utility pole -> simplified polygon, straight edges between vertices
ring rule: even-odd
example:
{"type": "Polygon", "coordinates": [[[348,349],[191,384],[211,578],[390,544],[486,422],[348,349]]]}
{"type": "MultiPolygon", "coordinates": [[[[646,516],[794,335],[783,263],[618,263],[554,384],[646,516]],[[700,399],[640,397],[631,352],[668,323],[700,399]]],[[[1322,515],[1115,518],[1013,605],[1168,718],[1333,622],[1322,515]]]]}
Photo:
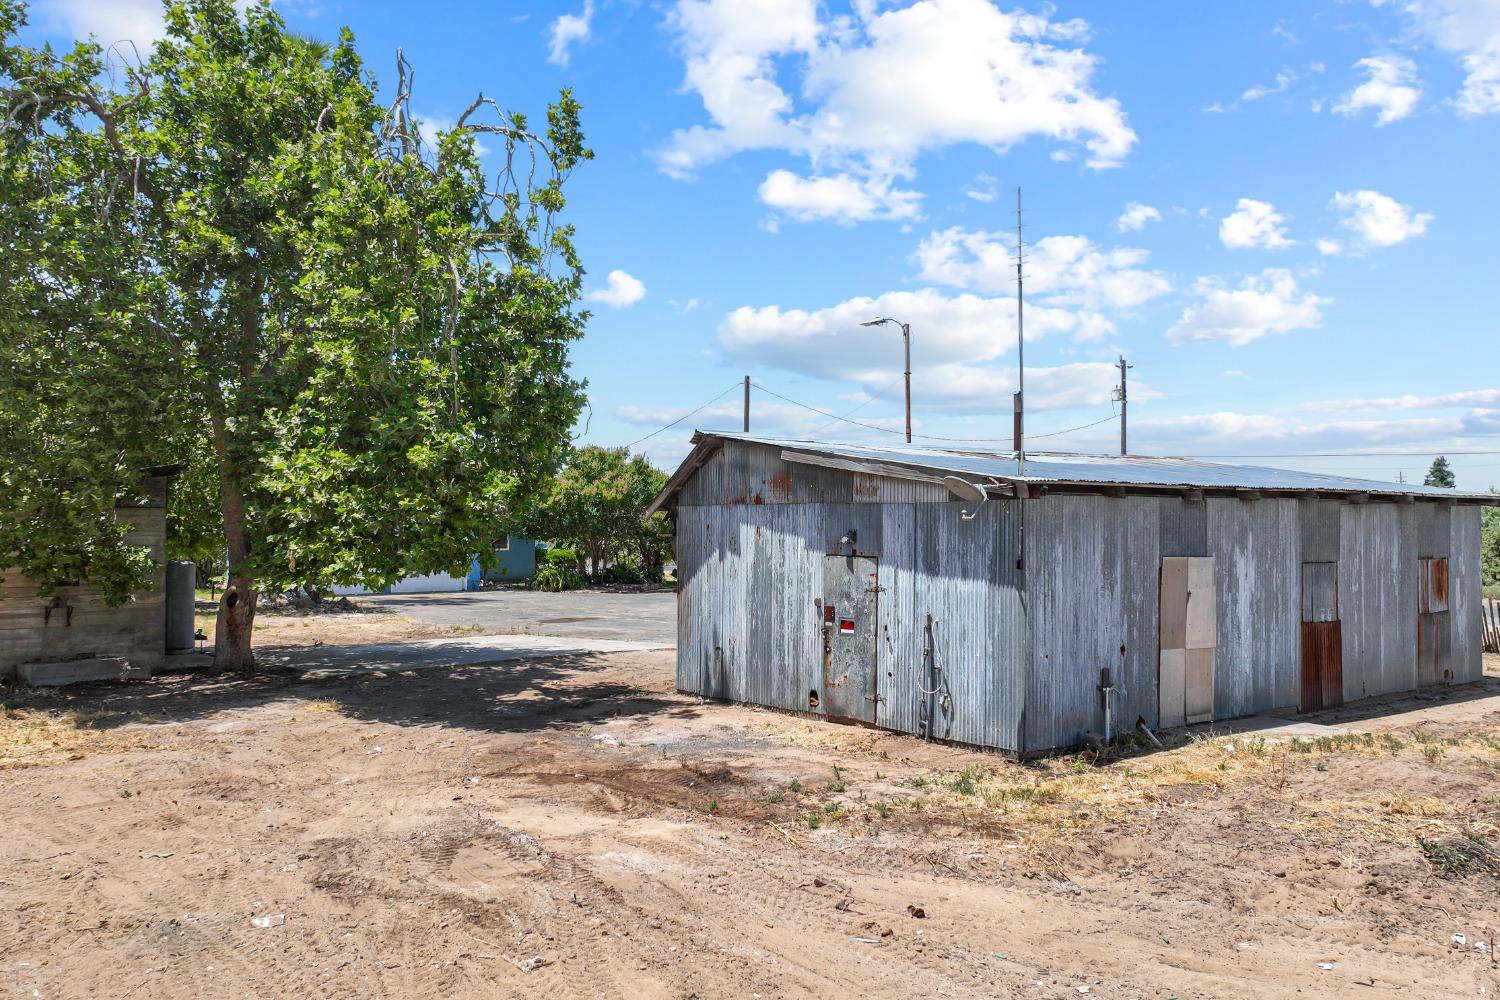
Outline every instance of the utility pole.
{"type": "Polygon", "coordinates": [[[1405,484],[1406,481],[1404,471],[1402,471],[1397,473],[1397,484],[1405,484]]]}
{"type": "Polygon", "coordinates": [[[743,382],[743,432],[748,434],[750,430],[750,416],[751,384],[749,375],[745,375],[743,382]]]}
{"type": "Polygon", "coordinates": [[[912,442],[911,387],[910,324],[901,323],[904,345],[905,413],[905,441],[908,445],[912,442]]]}
{"type": "Polygon", "coordinates": [[[1119,356],[1117,366],[1120,371],[1120,378],[1118,386],[1115,391],[1115,397],[1120,404],[1120,448],[1119,453],[1122,457],[1128,455],[1127,436],[1127,413],[1128,401],[1126,372],[1135,366],[1127,364],[1123,354],[1119,356]]]}
{"type": "Polygon", "coordinates": [[[1018,185],[1016,200],[1017,339],[1018,349],[1018,389],[1015,398],[1014,433],[1018,464],[1018,475],[1025,475],[1024,428],[1024,315],[1023,275],[1024,251],[1022,220],[1022,190],[1018,185]]]}

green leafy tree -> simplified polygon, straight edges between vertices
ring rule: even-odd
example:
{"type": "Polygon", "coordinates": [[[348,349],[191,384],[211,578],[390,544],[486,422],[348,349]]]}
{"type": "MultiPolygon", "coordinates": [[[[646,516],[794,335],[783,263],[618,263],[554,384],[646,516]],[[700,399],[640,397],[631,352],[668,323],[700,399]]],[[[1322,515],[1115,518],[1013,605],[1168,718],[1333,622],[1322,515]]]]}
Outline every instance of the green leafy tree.
{"type": "Polygon", "coordinates": [[[626,449],[586,446],[575,451],[542,500],[525,517],[523,530],[529,535],[566,545],[578,554],[581,567],[597,578],[608,564],[624,559],[632,562],[649,575],[659,577],[666,554],[670,552],[670,540],[663,517],[644,518],[644,509],[665,483],[667,477],[642,456],[630,456],[626,449]]]}
{"type": "Polygon", "coordinates": [[[149,579],[150,559],[124,542],[111,511],[138,490],[141,468],[180,461],[187,466],[170,514],[174,549],[188,556],[227,551],[229,584],[220,605],[215,664],[248,670],[257,592],[308,580],[381,586],[412,572],[459,571],[474,552],[487,552],[498,525],[551,480],[582,402],[582,385],[569,376],[566,352],[588,316],[577,309],[581,270],[569,226],[559,223],[565,179],[591,153],[583,144],[576,103],[565,90],[540,129],[482,95],[430,149],[410,111],[411,70],[398,54],[395,85],[382,103],[346,29],[331,46],[291,34],[266,0],[246,9],[230,0],[183,0],[166,4],[166,36],[144,63],[119,67],[91,42],[62,55],[14,41],[26,13],[18,0],[0,0],[0,365],[0,563],[18,566],[45,588],[86,577],[119,602],[149,579]],[[498,170],[487,176],[475,153],[476,133],[497,147],[498,170]]]}
{"type": "Polygon", "coordinates": [[[1455,488],[1455,477],[1448,462],[1444,456],[1438,456],[1433,462],[1424,480],[1424,485],[1448,488],[1455,488]]]}
{"type": "MultiPolygon", "coordinates": [[[[1482,508],[1481,519],[1482,578],[1485,586],[1500,587],[1500,507],[1488,506],[1482,508]]],[[[1491,486],[1490,493],[1500,497],[1500,490],[1491,486]]]]}

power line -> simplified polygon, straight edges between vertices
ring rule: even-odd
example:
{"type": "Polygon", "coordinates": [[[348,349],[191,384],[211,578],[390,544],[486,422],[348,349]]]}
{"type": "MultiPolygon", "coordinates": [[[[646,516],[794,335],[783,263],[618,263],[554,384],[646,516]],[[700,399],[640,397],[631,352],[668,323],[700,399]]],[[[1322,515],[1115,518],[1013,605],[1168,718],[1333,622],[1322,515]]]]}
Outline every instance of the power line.
{"type": "Polygon", "coordinates": [[[1100,419],[1083,425],[1044,434],[1032,434],[1028,436],[1033,440],[1038,439],[1059,436],[1100,425],[1107,422],[1113,421],[1117,418],[1117,414],[1113,412],[1108,416],[1100,419]]]}
{"type": "MultiPolygon", "coordinates": [[[[881,393],[900,382],[905,377],[903,373],[884,385],[872,391],[866,399],[844,413],[838,420],[845,420],[854,413],[875,401],[881,393]]],[[[813,435],[817,434],[832,426],[828,423],[814,430],[813,435]]]]}
{"type": "Polygon", "coordinates": [[[730,392],[741,387],[742,383],[737,381],[716,396],[700,406],[652,432],[624,446],[627,450],[673,427],[717,402],[730,392]]]}

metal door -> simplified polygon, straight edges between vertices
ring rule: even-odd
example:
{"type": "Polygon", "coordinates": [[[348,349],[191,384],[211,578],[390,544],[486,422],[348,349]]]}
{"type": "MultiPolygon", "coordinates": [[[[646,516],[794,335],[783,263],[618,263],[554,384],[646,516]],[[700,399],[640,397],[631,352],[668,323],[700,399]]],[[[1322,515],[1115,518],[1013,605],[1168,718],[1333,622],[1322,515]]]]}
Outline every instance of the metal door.
{"type": "Polygon", "coordinates": [[[876,716],[878,576],[877,559],[851,555],[830,555],[825,558],[823,595],[823,680],[822,702],[827,716],[873,722],[876,716]]]}

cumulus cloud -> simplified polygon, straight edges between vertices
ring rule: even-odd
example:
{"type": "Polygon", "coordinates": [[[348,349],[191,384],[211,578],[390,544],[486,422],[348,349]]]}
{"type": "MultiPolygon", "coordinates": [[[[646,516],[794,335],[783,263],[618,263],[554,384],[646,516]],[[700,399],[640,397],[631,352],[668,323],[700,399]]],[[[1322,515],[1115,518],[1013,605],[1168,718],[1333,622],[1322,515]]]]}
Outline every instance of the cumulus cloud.
{"type": "Polygon", "coordinates": [[[587,40],[591,32],[591,22],[594,10],[592,0],[586,0],[582,9],[578,14],[564,14],[551,21],[548,61],[560,66],[567,66],[570,61],[572,47],[587,40]]]}
{"type": "Polygon", "coordinates": [[[1225,247],[1246,249],[1251,248],[1278,249],[1293,245],[1294,241],[1288,238],[1285,226],[1287,217],[1277,212],[1273,204],[1249,198],[1239,198],[1235,211],[1221,220],[1218,234],[1225,247]]]}
{"type": "Polygon", "coordinates": [[[1418,33],[1442,50],[1456,56],[1466,74],[1461,90],[1453,102],[1459,113],[1467,115],[1484,115],[1500,113],[1500,4],[1493,0],[1407,0],[1402,6],[1418,33]]]}
{"type": "MultiPolygon", "coordinates": [[[[1142,249],[1118,247],[1105,250],[1083,236],[1047,236],[1028,245],[1027,287],[1043,304],[1093,310],[1134,308],[1170,291],[1171,283],[1163,273],[1144,268],[1150,253],[1142,249]]],[[[1002,292],[1015,288],[1014,236],[1003,233],[953,227],[927,235],[913,254],[921,279],[939,284],[988,292],[1002,292]]]]}
{"type": "Polygon", "coordinates": [[[1256,275],[1245,276],[1237,286],[1231,286],[1218,278],[1200,278],[1195,287],[1199,300],[1185,309],[1183,315],[1167,332],[1166,339],[1172,342],[1199,341],[1223,341],[1232,346],[1243,346],[1268,335],[1318,327],[1321,322],[1321,307],[1332,301],[1299,289],[1297,278],[1288,270],[1269,268],[1256,275]]]}
{"type": "Polygon", "coordinates": [[[1360,190],[1351,192],[1339,192],[1333,197],[1332,205],[1346,213],[1340,223],[1356,234],[1366,247],[1389,247],[1424,234],[1434,217],[1431,213],[1420,213],[1388,196],[1374,190],[1360,190]]]}
{"type": "MultiPolygon", "coordinates": [[[[851,16],[825,15],[816,0],[678,0],[668,18],[685,64],[685,86],[701,97],[709,122],[674,132],[659,154],[660,167],[671,176],[688,177],[703,166],[742,151],[768,148],[807,158],[814,170],[805,184],[842,176],[839,188],[848,196],[895,190],[922,152],[971,141],[1001,151],[1035,136],[1082,149],[1091,168],[1117,166],[1137,140],[1116,100],[1098,95],[1092,82],[1098,59],[1081,48],[1088,32],[1081,21],[1054,21],[1050,14],[1006,13],[986,0],[921,0],[899,9],[882,10],[879,3],[859,3],[851,16]],[[795,78],[797,90],[784,89],[795,78]]],[[[782,178],[762,186],[762,194],[801,194],[803,189],[782,178]]],[[[882,204],[869,217],[900,218],[910,209],[882,204]]],[[[792,218],[841,218],[814,212],[792,218]]]]}
{"type": "Polygon", "coordinates": [[[1150,222],[1159,222],[1162,218],[1160,211],[1154,207],[1136,202],[1130,202],[1117,220],[1116,227],[1119,232],[1141,231],[1150,222]]]}
{"type": "Polygon", "coordinates": [[[1319,253],[1324,256],[1336,256],[1342,254],[1344,249],[1343,245],[1338,239],[1323,237],[1318,239],[1314,242],[1319,253]]]}
{"type": "Polygon", "coordinates": [[[1366,110],[1376,110],[1376,126],[1383,126],[1406,117],[1414,110],[1422,94],[1417,75],[1417,67],[1411,60],[1400,56],[1371,56],[1360,60],[1354,65],[1367,74],[1367,80],[1342,97],[1331,109],[1336,113],[1347,116],[1354,116],[1366,110]]]}
{"type": "Polygon", "coordinates": [[[913,219],[918,217],[922,196],[919,192],[895,186],[893,177],[861,177],[848,173],[825,176],[801,177],[786,169],[771,171],[757,192],[763,203],[798,221],[830,220],[845,225],[876,219],[913,219]]]}
{"type": "Polygon", "coordinates": [[[616,269],[608,273],[605,287],[592,290],[584,295],[585,300],[604,304],[616,309],[628,308],[646,297],[646,287],[642,282],[625,271],[616,269]]]}

